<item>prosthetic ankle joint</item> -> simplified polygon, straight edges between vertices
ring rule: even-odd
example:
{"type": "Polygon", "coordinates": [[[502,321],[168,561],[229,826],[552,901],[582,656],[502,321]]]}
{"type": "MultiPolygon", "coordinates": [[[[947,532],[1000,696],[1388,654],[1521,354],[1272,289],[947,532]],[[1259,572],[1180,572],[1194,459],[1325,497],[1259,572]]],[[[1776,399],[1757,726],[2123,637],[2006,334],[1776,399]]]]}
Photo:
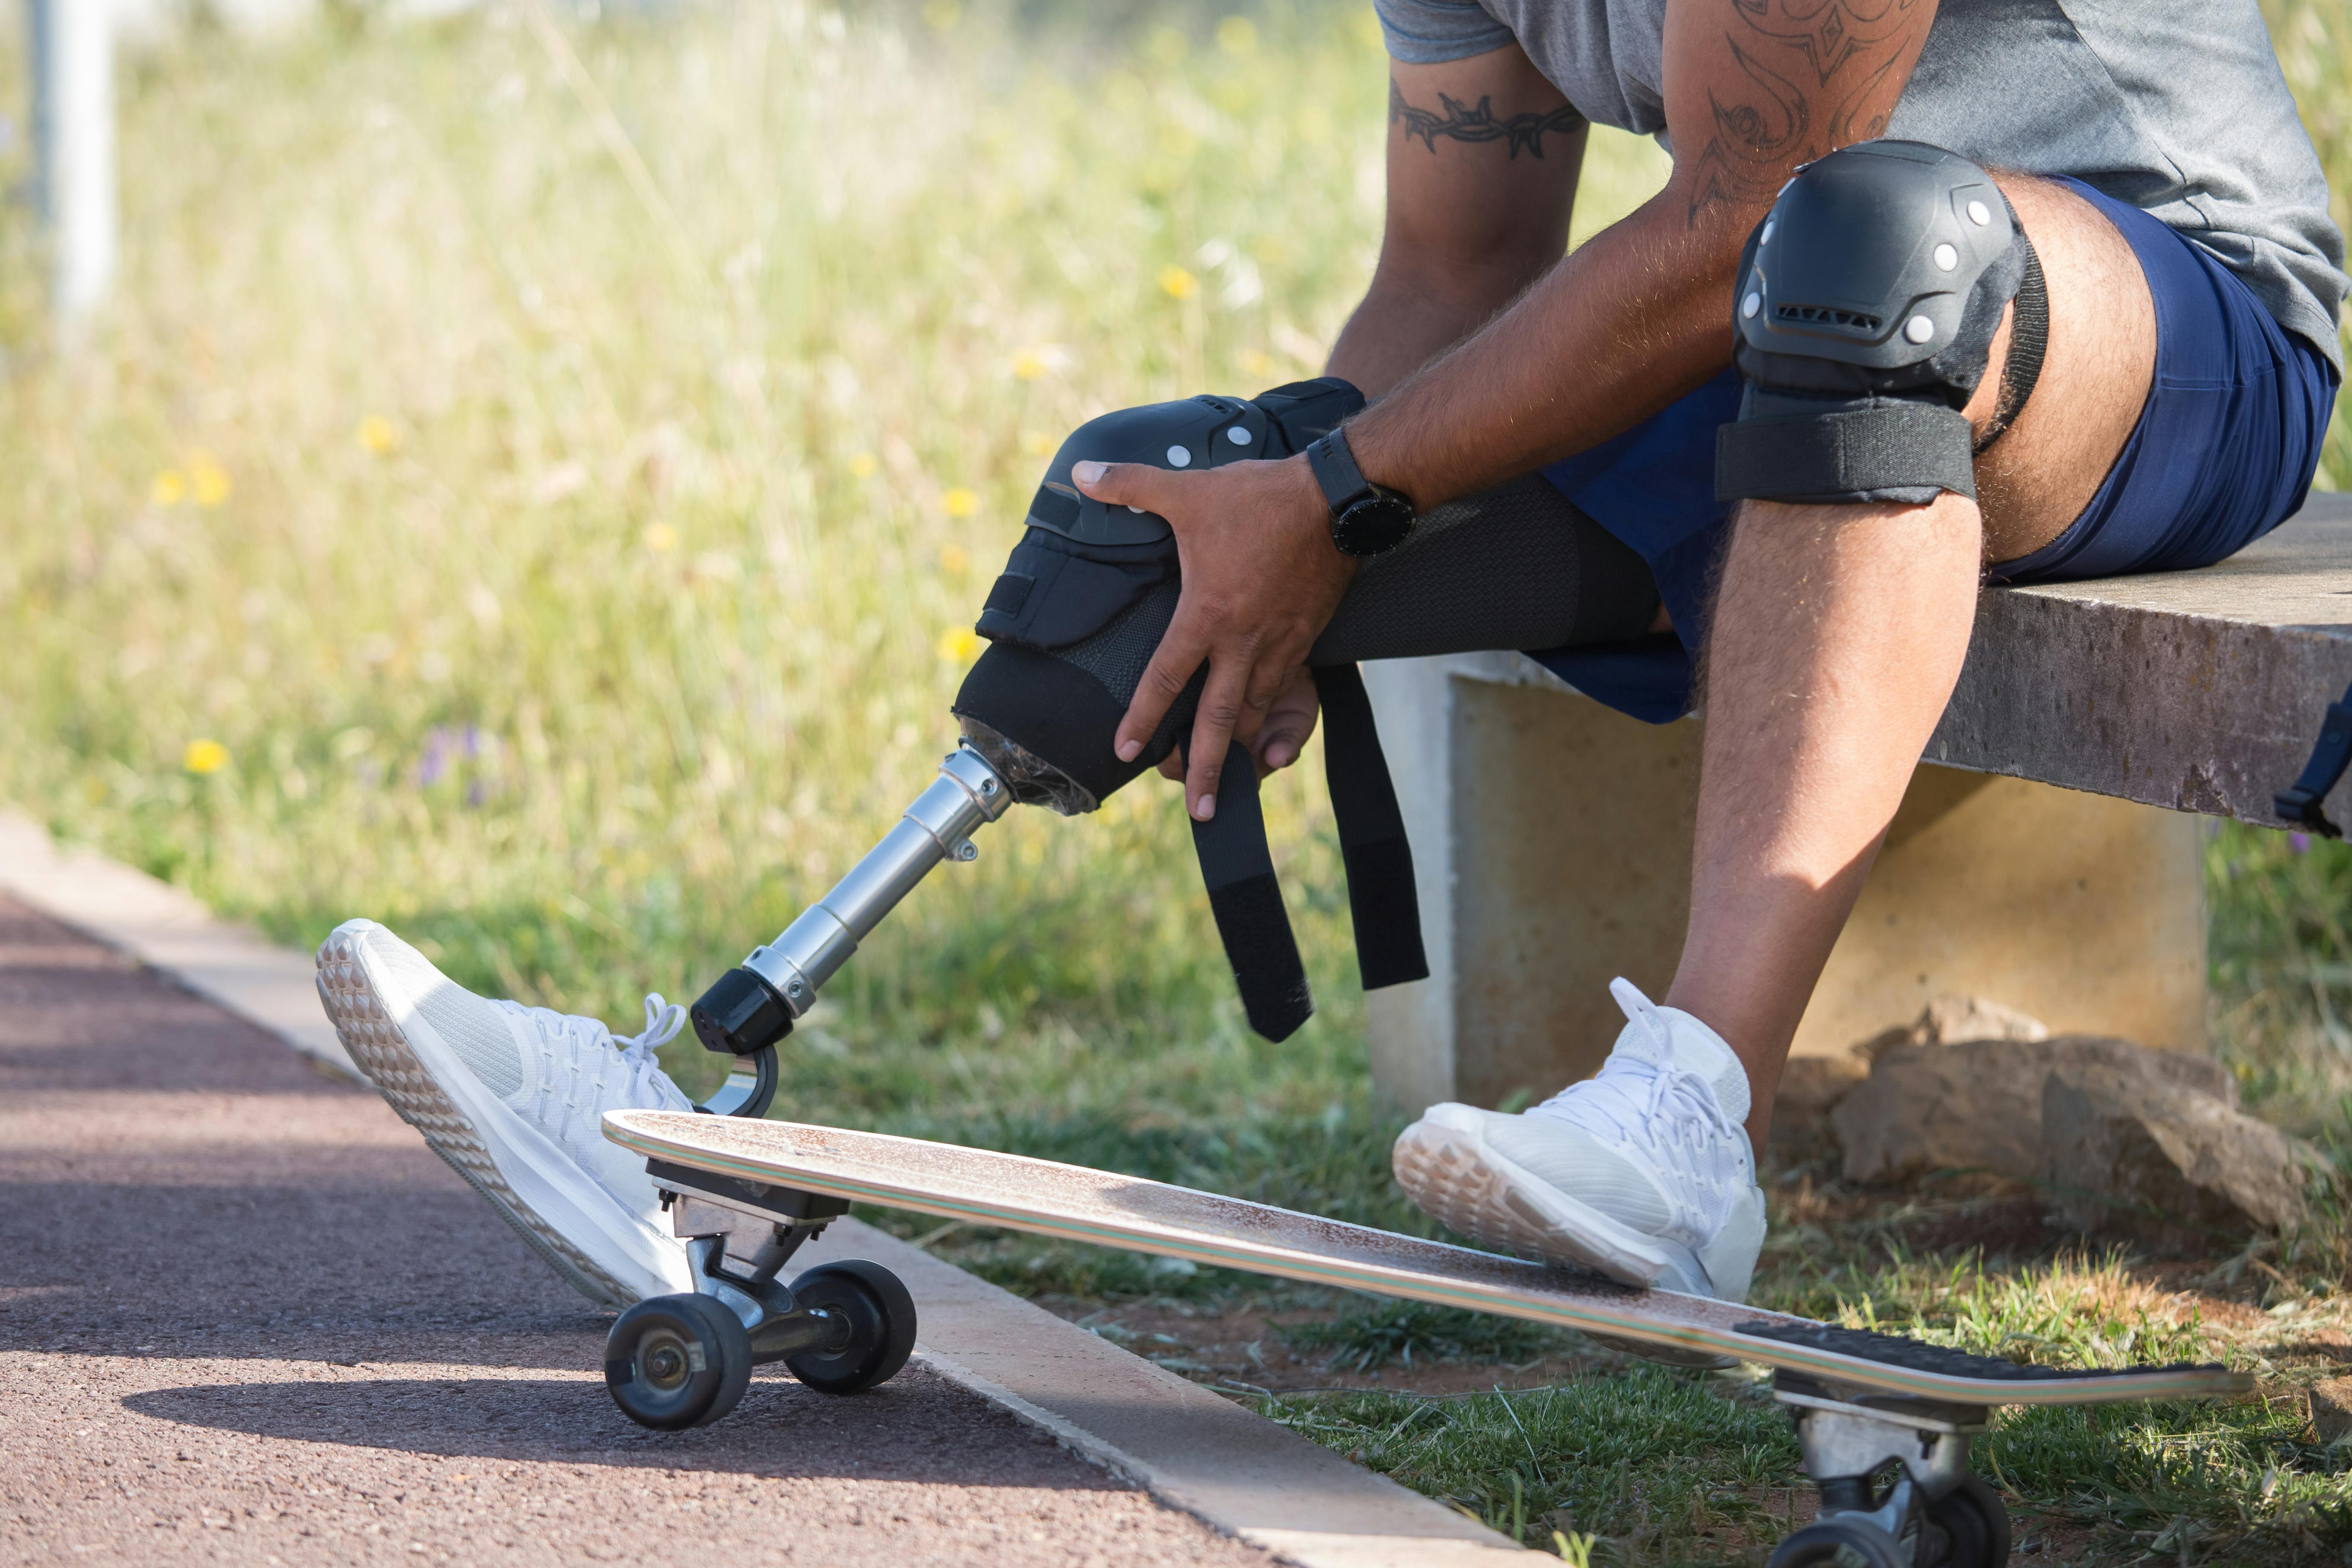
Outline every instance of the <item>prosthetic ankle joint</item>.
{"type": "MultiPolygon", "coordinates": [[[[739,1058],[728,1086],[703,1109],[731,1114],[761,1115],[774,1089],[773,1049],[861,941],[936,863],[976,859],[971,835],[1017,800],[1071,816],[1087,811],[1163,758],[1188,735],[1203,678],[1197,676],[1139,758],[1122,763],[1112,749],[1117,726],[1173,615],[1181,587],[1174,534],[1161,517],[1081,497],[1069,479],[1078,459],[1142,462],[1177,469],[1295,454],[1362,405],[1347,383],[1328,379],[1286,385],[1250,400],[1208,396],[1107,414],[1076,431],[1058,452],[1032,503],[1024,536],[992,591],[976,629],[990,641],[954,702],[965,740],[898,824],[826,896],[710,988],[689,1010],[696,1034],[708,1047],[739,1058]]],[[[1351,662],[1318,669],[1332,796],[1349,884],[1366,987],[1425,976],[1410,853],[1361,680],[1351,662]]],[[[1272,1039],[1286,1037],[1311,1014],[1312,1003],[1265,843],[1254,762],[1237,742],[1228,759],[1217,817],[1192,829],[1212,906],[1253,1027],[1272,1039]]]]}

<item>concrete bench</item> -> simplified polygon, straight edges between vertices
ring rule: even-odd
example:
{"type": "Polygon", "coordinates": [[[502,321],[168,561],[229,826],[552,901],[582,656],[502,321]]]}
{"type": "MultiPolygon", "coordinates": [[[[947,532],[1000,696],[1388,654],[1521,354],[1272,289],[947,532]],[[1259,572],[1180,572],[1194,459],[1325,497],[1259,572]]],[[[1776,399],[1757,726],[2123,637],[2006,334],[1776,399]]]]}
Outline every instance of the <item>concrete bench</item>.
{"type": "MultiPolygon", "coordinates": [[[[1829,1055],[1916,1015],[1935,994],[1969,993],[2021,1008],[2059,1030],[2110,1033],[2176,1049],[2205,1046],[2205,928],[2200,815],[2276,826],[2270,798],[2300,773],[2326,708],[2352,684],[2352,496],[2316,495],[2299,515],[2233,559],[2203,571],[1987,591],[1963,675],[1797,1037],[1798,1055],[1829,1055]]],[[[1446,1098],[1492,1105],[1519,1089],[1544,1094],[1598,1066],[1622,1023],[1605,984],[1618,973],[1663,996],[1684,932],[1700,726],[1645,726],[1592,702],[1523,656],[1500,654],[1378,663],[1366,670],[1413,842],[1432,978],[1370,996],[1372,1072],[1384,1098],[1411,1110],[1446,1098]]],[[[2352,818],[2352,780],[2329,799],[2331,818],[2352,818]]]]}

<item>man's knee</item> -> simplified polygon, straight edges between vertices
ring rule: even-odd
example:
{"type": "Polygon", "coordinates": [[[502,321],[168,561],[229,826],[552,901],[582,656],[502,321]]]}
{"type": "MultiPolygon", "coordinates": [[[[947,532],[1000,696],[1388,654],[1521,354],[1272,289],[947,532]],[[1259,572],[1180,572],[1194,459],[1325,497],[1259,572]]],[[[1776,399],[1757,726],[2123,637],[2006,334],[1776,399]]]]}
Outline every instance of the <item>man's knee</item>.
{"type": "Polygon", "coordinates": [[[1972,498],[1974,436],[1964,411],[1986,374],[1992,341],[2012,297],[2020,303],[2009,362],[2012,388],[1993,417],[1996,427],[2021,404],[2038,367],[2046,308],[2038,265],[1993,177],[1966,159],[1927,144],[1882,141],[1845,149],[1804,168],[1785,188],[1743,254],[1735,293],[1736,360],[1746,384],[1739,419],[1718,433],[1717,498],[1842,504],[1925,504],[1944,490],[1972,498]]]}

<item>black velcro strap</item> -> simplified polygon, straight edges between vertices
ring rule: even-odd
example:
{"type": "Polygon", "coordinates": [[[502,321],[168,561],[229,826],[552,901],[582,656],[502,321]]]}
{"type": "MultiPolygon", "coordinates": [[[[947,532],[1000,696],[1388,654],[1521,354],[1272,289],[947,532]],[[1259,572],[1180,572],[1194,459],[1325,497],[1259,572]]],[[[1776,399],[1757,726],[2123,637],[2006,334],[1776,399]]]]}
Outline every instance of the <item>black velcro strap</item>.
{"type": "Polygon", "coordinates": [[[2329,838],[2341,837],[2341,829],[2325,815],[2324,801],[2352,764],[2352,690],[2347,690],[2345,700],[2328,707],[2315,749],[2301,775],[2288,789],[2274,795],[2273,809],[2281,818],[2329,838]]]}
{"type": "Polygon", "coordinates": [[[1882,491],[1943,489],[1974,499],[1970,426],[1961,413],[1938,404],[1894,400],[1860,406],[1742,420],[1718,426],[1715,494],[1719,501],[1750,499],[1838,503],[1876,499],[1882,491]]]}
{"type": "Polygon", "coordinates": [[[1362,984],[1367,991],[1428,977],[1410,846],[1380,741],[1375,717],[1356,664],[1316,668],[1313,672],[1324,717],[1327,779],[1348,880],[1351,918],[1362,984]]]}
{"type": "Polygon", "coordinates": [[[2028,401],[2040,377],[2046,352],[2049,324],[2049,304],[2045,276],[2030,239],[2020,226],[2016,238],[2023,252],[2024,267],[2011,317],[2011,334],[2000,376],[1995,410],[1983,435],[1974,442],[1973,450],[1979,455],[2006,432],[2028,401]]]}
{"type": "Polygon", "coordinates": [[[1265,836],[1255,762],[1245,746],[1231,742],[1216,795],[1216,814],[1209,822],[1192,821],[1192,831],[1211,906],[1252,1029],[1277,1043],[1295,1032],[1314,1012],[1300,955],[1283,904],[1265,836]]]}
{"type": "Polygon", "coordinates": [[[1066,532],[1076,527],[1080,514],[1080,498],[1074,492],[1049,482],[1040,486],[1031,501],[1027,521],[1033,526],[1042,526],[1053,531],[1066,532]]]}
{"type": "Polygon", "coordinates": [[[984,605],[984,612],[992,612],[1010,616],[1018,616],[1036,580],[1031,575],[1008,572],[1000,575],[992,586],[984,605]]]}

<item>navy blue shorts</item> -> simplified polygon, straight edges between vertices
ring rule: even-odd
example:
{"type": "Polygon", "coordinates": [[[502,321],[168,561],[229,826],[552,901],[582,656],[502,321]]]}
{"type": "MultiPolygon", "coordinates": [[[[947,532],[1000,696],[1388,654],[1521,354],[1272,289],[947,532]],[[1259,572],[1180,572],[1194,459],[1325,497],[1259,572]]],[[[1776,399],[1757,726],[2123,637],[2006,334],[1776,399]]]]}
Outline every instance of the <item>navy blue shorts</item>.
{"type": "MultiPolygon", "coordinates": [[[[2225,558],[2277,525],[2304,503],[2333,408],[2339,376],[2317,347],[2283,329],[2243,283],[2208,253],[2145,212],[2065,180],[2114,222],[2138,257],[2153,297],[2158,337],[2154,381],[2137,426],[2087,509],[2053,542],[2022,559],[1993,565],[1988,575],[2000,582],[2056,581],[2200,567],[2225,558]]],[[[1691,656],[1704,637],[1710,572],[1720,552],[1731,508],[1713,498],[1716,428],[1736,417],[1741,384],[1729,370],[1643,423],[1543,472],[1569,499],[1648,561],[1676,634],[1617,644],[1536,652],[1532,656],[1593,698],[1654,723],[1677,718],[1689,708],[1691,656]]]]}

